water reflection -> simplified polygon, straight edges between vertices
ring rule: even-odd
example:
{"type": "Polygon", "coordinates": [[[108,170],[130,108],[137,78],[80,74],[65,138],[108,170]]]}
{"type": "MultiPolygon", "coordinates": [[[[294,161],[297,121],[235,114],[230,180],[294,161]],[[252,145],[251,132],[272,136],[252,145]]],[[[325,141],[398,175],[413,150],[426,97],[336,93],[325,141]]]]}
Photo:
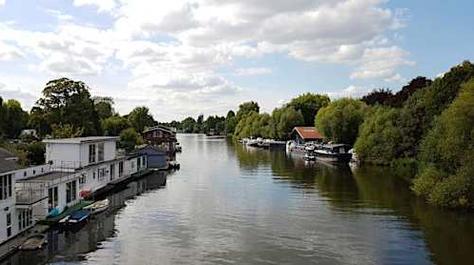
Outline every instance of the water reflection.
{"type": "MultiPolygon", "coordinates": [[[[392,172],[386,168],[380,167],[367,167],[351,168],[347,166],[336,166],[319,162],[308,163],[299,157],[291,157],[282,152],[275,152],[246,148],[242,146],[234,146],[242,170],[251,172],[266,167],[271,167],[273,178],[278,183],[284,181],[291,183],[291,187],[303,189],[305,194],[311,193],[311,189],[315,190],[317,196],[316,200],[327,202],[327,207],[337,214],[343,214],[344,218],[352,218],[357,219],[350,225],[359,226],[362,221],[372,224],[372,235],[366,231],[360,230],[354,234],[367,234],[361,241],[370,241],[369,237],[372,236],[378,241],[366,246],[374,249],[366,249],[367,253],[374,252],[379,252],[373,262],[386,264],[399,262],[413,264],[429,263],[442,264],[471,264],[474,259],[474,214],[467,212],[459,212],[439,209],[428,206],[412,193],[406,180],[400,177],[399,172],[392,172]]],[[[324,220],[331,223],[337,220],[324,220]]]]}
{"type": "Polygon", "coordinates": [[[470,264],[474,257],[474,217],[472,213],[450,212],[429,207],[411,193],[406,182],[385,168],[369,167],[355,168],[319,163],[307,163],[300,157],[286,155],[284,151],[251,149],[224,139],[209,139],[201,135],[181,135],[179,140],[183,147],[183,153],[178,156],[182,169],[167,179],[166,189],[150,192],[145,191],[161,186],[157,178],[149,178],[135,183],[110,198],[116,207],[103,218],[93,220],[77,233],[52,232],[49,248],[42,252],[17,254],[10,259],[12,264],[70,263],[75,264],[439,264],[470,264]]]}
{"type": "Polygon", "coordinates": [[[55,263],[78,262],[86,260],[86,254],[101,248],[104,241],[108,240],[114,237],[116,233],[115,226],[115,221],[121,210],[125,207],[127,202],[139,195],[149,191],[166,186],[166,175],[162,172],[157,172],[147,177],[130,183],[124,187],[121,187],[112,194],[107,196],[110,201],[110,206],[108,210],[92,218],[85,224],[79,227],[72,229],[65,230],[58,228],[51,229],[47,235],[48,239],[48,243],[43,250],[35,251],[26,251],[18,252],[2,262],[1,264],[19,264],[17,265],[55,263]]]}

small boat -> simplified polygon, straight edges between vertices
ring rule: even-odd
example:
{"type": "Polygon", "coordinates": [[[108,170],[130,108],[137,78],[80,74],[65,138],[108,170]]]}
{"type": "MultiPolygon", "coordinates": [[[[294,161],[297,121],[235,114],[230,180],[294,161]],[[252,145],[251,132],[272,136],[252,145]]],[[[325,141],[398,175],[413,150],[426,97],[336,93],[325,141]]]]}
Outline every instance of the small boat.
{"type": "Polygon", "coordinates": [[[29,237],[28,237],[26,241],[18,247],[21,250],[35,250],[40,249],[44,246],[43,245],[47,244],[47,240],[45,235],[41,234],[37,234],[29,237]]]}
{"type": "Polygon", "coordinates": [[[91,214],[94,215],[102,212],[108,209],[110,204],[110,202],[108,199],[104,199],[104,200],[99,201],[92,203],[92,204],[85,207],[83,209],[90,211],[91,214]]]}
{"type": "Polygon", "coordinates": [[[74,212],[70,215],[67,221],[68,224],[72,225],[81,223],[85,221],[89,218],[90,214],[90,213],[88,210],[82,209],[74,212]]]}

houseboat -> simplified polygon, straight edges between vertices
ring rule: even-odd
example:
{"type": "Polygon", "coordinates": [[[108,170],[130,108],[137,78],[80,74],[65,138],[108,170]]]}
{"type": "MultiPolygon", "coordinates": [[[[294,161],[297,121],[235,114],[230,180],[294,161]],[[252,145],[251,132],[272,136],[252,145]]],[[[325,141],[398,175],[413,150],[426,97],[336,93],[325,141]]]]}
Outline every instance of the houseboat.
{"type": "Polygon", "coordinates": [[[305,155],[307,151],[306,147],[311,145],[316,144],[322,143],[324,139],[321,133],[313,127],[295,127],[292,131],[290,135],[292,139],[286,143],[286,149],[287,153],[296,153],[301,155],[305,155]]]}
{"type": "Polygon", "coordinates": [[[129,157],[117,151],[116,144],[118,137],[80,137],[78,138],[56,139],[43,140],[46,145],[46,164],[24,168],[17,163],[18,159],[12,154],[0,148],[0,206],[3,210],[0,214],[0,244],[31,228],[38,221],[53,218],[62,219],[66,209],[70,210],[79,207],[83,199],[92,195],[112,183],[117,183],[143,172],[147,172],[147,154],[135,154],[129,157]]]}
{"type": "Polygon", "coordinates": [[[315,145],[314,152],[316,159],[323,161],[329,162],[344,163],[348,163],[352,160],[352,155],[350,146],[345,144],[319,144],[315,145]]]}

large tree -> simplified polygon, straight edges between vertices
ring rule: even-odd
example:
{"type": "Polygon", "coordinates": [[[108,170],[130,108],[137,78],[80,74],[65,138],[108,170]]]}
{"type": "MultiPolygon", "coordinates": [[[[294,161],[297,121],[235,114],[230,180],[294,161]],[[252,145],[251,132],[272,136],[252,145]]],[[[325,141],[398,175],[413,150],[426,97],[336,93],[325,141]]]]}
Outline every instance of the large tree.
{"type": "Polygon", "coordinates": [[[239,105],[239,108],[236,115],[237,123],[245,116],[250,113],[253,112],[259,113],[260,109],[260,108],[257,102],[251,101],[247,102],[245,102],[239,105]]]}
{"type": "Polygon", "coordinates": [[[277,108],[273,110],[272,115],[272,121],[271,125],[272,129],[272,134],[273,138],[276,138],[281,140],[285,140],[289,139],[290,134],[295,126],[301,126],[305,124],[304,117],[301,112],[296,110],[290,106],[286,106],[282,108],[277,108]]]}
{"type": "Polygon", "coordinates": [[[377,106],[371,111],[367,115],[360,128],[359,135],[354,146],[359,159],[364,162],[368,162],[378,164],[390,164],[395,158],[399,157],[400,152],[400,148],[399,144],[402,140],[402,132],[399,127],[398,122],[400,118],[400,111],[397,109],[381,106],[377,106]]]}
{"type": "Polygon", "coordinates": [[[288,106],[293,107],[296,111],[300,111],[303,116],[304,120],[304,125],[308,126],[312,126],[314,123],[314,119],[319,109],[328,105],[330,101],[329,97],[326,95],[322,95],[310,93],[306,93],[292,99],[288,105],[288,106]]]}
{"type": "Polygon", "coordinates": [[[103,120],[107,118],[111,117],[114,115],[114,111],[113,107],[114,103],[113,99],[110,97],[94,97],[93,99],[95,106],[95,108],[98,114],[100,119],[103,120]]]}
{"type": "Polygon", "coordinates": [[[67,78],[61,78],[48,82],[42,92],[43,96],[37,101],[35,106],[32,110],[32,116],[31,124],[36,126],[39,132],[46,133],[51,133],[53,124],[60,126],[70,125],[72,127],[82,131],[83,136],[96,135],[101,135],[101,130],[99,117],[95,109],[93,101],[89,92],[89,88],[84,82],[71,80],[67,78]]]}
{"type": "Polygon", "coordinates": [[[2,128],[0,129],[7,137],[12,138],[17,138],[20,134],[22,130],[26,128],[28,121],[28,113],[22,109],[21,104],[16,100],[10,99],[2,104],[1,111],[1,115],[0,119],[2,119],[0,124],[2,128]]]}
{"type": "Polygon", "coordinates": [[[102,126],[104,134],[104,135],[111,136],[118,136],[124,130],[132,126],[127,118],[116,115],[102,120],[102,126]]]}
{"type": "Polygon", "coordinates": [[[127,116],[128,119],[130,123],[135,130],[140,133],[143,132],[146,127],[151,127],[157,124],[153,117],[149,112],[148,108],[144,106],[140,106],[142,107],[137,107],[130,112],[127,116]]]}
{"type": "Polygon", "coordinates": [[[420,173],[414,182],[414,189],[416,193],[425,197],[430,202],[437,205],[449,207],[461,207],[474,208],[474,97],[474,79],[463,87],[461,93],[454,101],[441,115],[435,122],[433,127],[424,139],[421,145],[420,159],[424,164],[420,173]]]}
{"type": "Polygon", "coordinates": [[[235,128],[237,124],[237,120],[234,111],[230,110],[227,114],[225,120],[225,130],[226,134],[233,134],[235,130],[235,128]]]}
{"type": "Polygon", "coordinates": [[[360,126],[364,120],[365,113],[367,110],[367,105],[361,101],[355,99],[343,98],[330,103],[329,105],[320,109],[315,120],[315,124],[318,129],[325,137],[337,142],[353,145],[357,138],[360,126]]]}

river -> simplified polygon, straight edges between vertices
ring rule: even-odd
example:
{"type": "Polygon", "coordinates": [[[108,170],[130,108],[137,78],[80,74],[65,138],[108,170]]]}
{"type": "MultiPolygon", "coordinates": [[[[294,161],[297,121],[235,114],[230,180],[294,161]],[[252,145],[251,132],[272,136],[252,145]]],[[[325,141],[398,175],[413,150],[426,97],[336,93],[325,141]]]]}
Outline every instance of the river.
{"type": "Polygon", "coordinates": [[[183,147],[183,153],[178,155],[182,170],[166,175],[153,175],[129,184],[127,188],[109,196],[114,208],[99,218],[92,220],[77,232],[51,231],[48,236],[50,242],[44,250],[35,252],[19,252],[6,260],[4,264],[261,264],[471,264],[474,260],[474,214],[436,209],[425,204],[411,193],[405,180],[393,175],[388,168],[363,167],[358,169],[317,163],[308,164],[298,157],[289,157],[282,151],[248,149],[224,139],[209,139],[201,135],[177,135],[183,147]]]}

